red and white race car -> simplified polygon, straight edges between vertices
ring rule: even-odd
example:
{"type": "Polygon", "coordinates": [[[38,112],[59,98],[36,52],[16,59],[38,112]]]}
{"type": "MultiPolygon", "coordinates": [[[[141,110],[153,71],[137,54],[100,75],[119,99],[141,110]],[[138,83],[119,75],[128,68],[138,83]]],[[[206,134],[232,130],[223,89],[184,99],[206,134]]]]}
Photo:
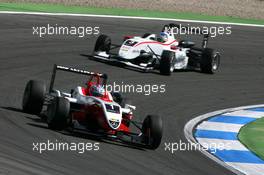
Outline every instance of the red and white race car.
{"type": "MultiPolygon", "coordinates": [[[[159,69],[161,74],[169,75],[175,70],[195,69],[199,68],[202,72],[211,74],[217,71],[220,64],[220,54],[212,49],[207,47],[208,40],[209,36],[208,34],[204,36],[201,48],[195,47],[195,43],[190,41],[184,40],[180,40],[180,41],[175,38],[174,31],[175,28],[179,28],[179,25],[175,24],[164,25],[160,35],[152,34],[147,33],[142,36],[124,36],[124,42],[120,45],[112,44],[110,36],[104,35],[100,35],[97,40],[95,46],[93,56],[96,59],[114,63],[122,63],[123,65],[132,67],[147,71],[155,69],[159,69]],[[111,51],[118,48],[120,48],[117,54],[111,51]]],[[[188,27],[187,30],[191,30],[188,27]]]]}
{"type": "Polygon", "coordinates": [[[46,93],[46,85],[40,81],[30,80],[27,84],[24,92],[23,103],[23,110],[26,112],[39,115],[41,113],[47,117],[47,121],[49,128],[56,130],[62,130],[70,127],[72,131],[80,131],[105,138],[117,140],[151,149],[156,149],[160,144],[162,136],[162,121],[161,117],[154,115],[148,115],[142,123],[133,121],[133,111],[136,107],[126,103],[128,101],[118,93],[111,93],[106,90],[107,75],[73,68],[55,65],[51,79],[49,91],[46,93]],[[72,89],[70,93],[63,92],[53,88],[57,70],[71,72],[80,74],[89,75],[90,77],[86,84],[86,87],[77,86],[76,88],[72,89]],[[132,125],[137,132],[132,130],[132,125]]]}

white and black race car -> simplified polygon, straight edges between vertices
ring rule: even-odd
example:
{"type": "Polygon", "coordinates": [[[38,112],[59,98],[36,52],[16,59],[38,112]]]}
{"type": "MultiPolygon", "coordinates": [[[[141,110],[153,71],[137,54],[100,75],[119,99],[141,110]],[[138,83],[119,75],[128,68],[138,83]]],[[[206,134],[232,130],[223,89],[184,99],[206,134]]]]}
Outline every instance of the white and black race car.
{"type": "Polygon", "coordinates": [[[106,35],[100,35],[97,40],[95,46],[93,56],[96,60],[97,59],[109,62],[115,62],[119,63],[146,71],[155,69],[159,69],[161,74],[169,75],[175,70],[198,69],[202,72],[211,74],[215,73],[218,69],[220,64],[220,54],[212,49],[207,47],[208,40],[209,34],[203,36],[202,48],[195,47],[195,43],[187,40],[182,40],[178,41],[175,37],[173,31],[175,28],[180,26],[176,24],[170,24],[164,26],[159,37],[155,34],[151,34],[147,33],[142,36],[125,36],[124,41],[122,45],[116,45],[111,43],[111,38],[106,35]],[[116,48],[120,48],[117,54],[112,53],[111,51],[116,48]]]}

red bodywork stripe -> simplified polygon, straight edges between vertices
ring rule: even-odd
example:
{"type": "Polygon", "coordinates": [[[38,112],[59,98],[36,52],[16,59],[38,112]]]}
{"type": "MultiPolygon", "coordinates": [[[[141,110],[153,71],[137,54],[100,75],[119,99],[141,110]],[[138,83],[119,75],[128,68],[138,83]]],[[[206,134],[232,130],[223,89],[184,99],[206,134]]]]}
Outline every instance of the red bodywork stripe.
{"type": "Polygon", "coordinates": [[[148,44],[157,44],[165,46],[168,46],[174,43],[175,42],[177,42],[177,40],[176,40],[172,41],[172,42],[167,44],[155,41],[153,41],[141,42],[135,45],[134,47],[139,46],[137,45],[148,44]]]}

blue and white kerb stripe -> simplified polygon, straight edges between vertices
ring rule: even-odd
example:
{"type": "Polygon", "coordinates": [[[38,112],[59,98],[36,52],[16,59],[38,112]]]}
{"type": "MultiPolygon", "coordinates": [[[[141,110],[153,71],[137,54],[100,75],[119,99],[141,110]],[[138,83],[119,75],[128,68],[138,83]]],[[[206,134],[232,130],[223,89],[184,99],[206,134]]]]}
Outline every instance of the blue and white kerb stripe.
{"type": "Polygon", "coordinates": [[[240,110],[226,113],[212,117],[205,121],[199,124],[196,129],[194,135],[196,139],[203,147],[208,148],[208,145],[217,145],[215,148],[209,147],[208,151],[215,156],[229,165],[233,167],[243,173],[250,175],[264,175],[264,161],[257,156],[246,148],[243,144],[239,142],[238,138],[238,134],[241,127],[259,118],[264,117],[264,108],[254,108],[252,109],[240,110]]]}

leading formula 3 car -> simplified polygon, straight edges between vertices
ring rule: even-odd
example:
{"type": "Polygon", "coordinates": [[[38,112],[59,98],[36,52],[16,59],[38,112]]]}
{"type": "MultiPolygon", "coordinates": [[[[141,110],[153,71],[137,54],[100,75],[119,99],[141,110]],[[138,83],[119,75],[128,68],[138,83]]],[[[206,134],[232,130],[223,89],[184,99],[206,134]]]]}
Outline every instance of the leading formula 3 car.
{"type": "Polygon", "coordinates": [[[121,63],[124,65],[140,69],[146,71],[157,69],[162,73],[160,74],[169,75],[175,70],[198,69],[205,73],[211,74],[215,73],[218,69],[220,64],[220,54],[212,49],[207,47],[209,35],[204,35],[201,49],[196,47],[195,48],[195,43],[190,41],[185,40],[177,41],[173,32],[174,28],[179,28],[179,25],[175,24],[170,24],[164,26],[161,33],[159,37],[155,34],[146,33],[142,37],[138,36],[125,36],[122,45],[116,45],[111,43],[111,38],[106,35],[100,35],[97,40],[95,46],[94,50],[93,57],[97,59],[109,62],[114,62],[121,63]],[[119,50],[117,54],[111,53],[110,51],[119,47],[119,50]]]}
{"type": "Polygon", "coordinates": [[[62,130],[68,128],[73,131],[79,131],[98,136],[99,137],[116,140],[150,149],[156,149],[160,144],[162,136],[162,118],[156,115],[148,115],[142,123],[133,120],[133,111],[135,107],[127,103],[127,100],[118,93],[111,93],[106,90],[107,75],[68,67],[55,65],[54,68],[48,93],[46,90],[46,86],[42,81],[30,80],[27,84],[24,93],[22,106],[24,111],[29,113],[38,115],[41,113],[46,116],[49,128],[56,130],[62,130]],[[71,72],[91,76],[84,87],[78,86],[67,93],[53,88],[57,70],[71,72]],[[133,133],[131,126],[134,126],[138,131],[133,133]]]}

